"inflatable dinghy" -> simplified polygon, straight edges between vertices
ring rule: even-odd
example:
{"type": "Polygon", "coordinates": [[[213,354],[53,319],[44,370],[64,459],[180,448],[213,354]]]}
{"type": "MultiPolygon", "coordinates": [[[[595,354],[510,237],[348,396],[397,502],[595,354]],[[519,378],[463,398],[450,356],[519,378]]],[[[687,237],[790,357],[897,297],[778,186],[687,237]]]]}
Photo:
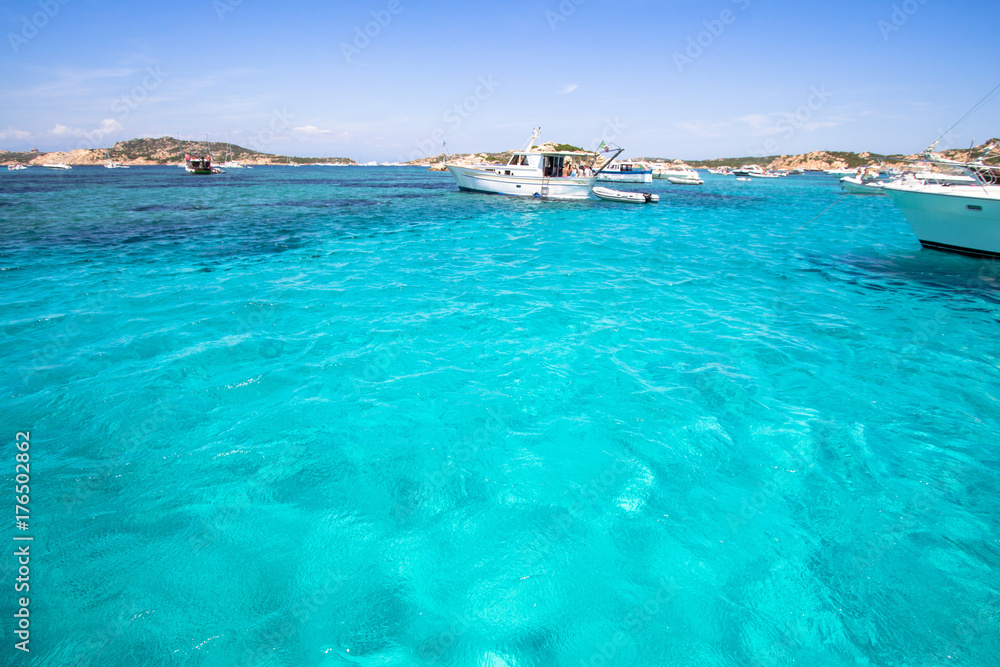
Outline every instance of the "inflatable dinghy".
{"type": "Polygon", "coordinates": [[[605,200],[632,203],[657,203],[660,195],[648,193],[628,192],[620,191],[598,186],[593,188],[593,193],[598,197],[605,200]]]}

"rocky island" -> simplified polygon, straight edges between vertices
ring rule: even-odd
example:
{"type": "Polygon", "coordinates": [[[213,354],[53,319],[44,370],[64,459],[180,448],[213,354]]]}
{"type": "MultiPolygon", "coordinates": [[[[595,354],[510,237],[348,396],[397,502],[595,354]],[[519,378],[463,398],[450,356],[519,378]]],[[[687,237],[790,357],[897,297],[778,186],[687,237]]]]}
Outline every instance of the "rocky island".
{"type": "Polygon", "coordinates": [[[246,165],[279,165],[291,163],[306,165],[327,163],[343,165],[355,165],[355,161],[344,157],[322,158],[308,158],[264,153],[225,142],[202,142],[179,140],[171,137],[133,139],[117,143],[106,152],[102,149],[78,149],[69,151],[47,152],[32,151],[16,152],[0,150],[0,163],[5,165],[20,164],[31,166],[60,163],[71,165],[102,165],[109,160],[132,166],[184,164],[184,154],[197,155],[212,154],[214,162],[222,162],[227,159],[238,161],[246,165]]]}

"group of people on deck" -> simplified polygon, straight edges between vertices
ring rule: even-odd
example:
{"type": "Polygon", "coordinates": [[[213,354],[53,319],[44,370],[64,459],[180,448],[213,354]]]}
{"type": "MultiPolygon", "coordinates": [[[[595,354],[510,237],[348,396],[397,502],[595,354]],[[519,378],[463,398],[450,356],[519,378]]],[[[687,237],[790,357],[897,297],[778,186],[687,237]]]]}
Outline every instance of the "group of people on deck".
{"type": "Polygon", "coordinates": [[[593,170],[582,162],[575,165],[568,161],[564,163],[561,175],[563,177],[593,177],[593,170]]]}

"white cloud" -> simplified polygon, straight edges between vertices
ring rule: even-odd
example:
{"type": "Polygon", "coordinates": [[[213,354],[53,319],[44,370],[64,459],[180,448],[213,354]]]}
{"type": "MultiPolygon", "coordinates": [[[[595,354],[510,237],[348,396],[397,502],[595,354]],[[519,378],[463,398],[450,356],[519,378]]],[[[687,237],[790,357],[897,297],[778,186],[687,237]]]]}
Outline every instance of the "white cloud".
{"type": "Polygon", "coordinates": [[[293,131],[309,135],[326,134],[330,134],[331,130],[320,129],[313,125],[307,125],[305,126],[293,128],[293,131]]]}
{"type": "Polygon", "coordinates": [[[558,90],[559,94],[569,94],[575,91],[580,86],[577,84],[568,84],[563,86],[558,90]]]}
{"type": "Polygon", "coordinates": [[[70,128],[64,125],[57,123],[49,133],[55,136],[63,137],[64,136],[77,136],[82,135],[83,131],[77,128],[70,128]]]}
{"type": "Polygon", "coordinates": [[[31,133],[16,129],[9,125],[6,129],[0,130],[0,140],[9,139],[27,139],[31,137],[31,133]]]}
{"type": "Polygon", "coordinates": [[[109,134],[122,131],[124,129],[121,123],[115,119],[108,118],[101,121],[99,125],[100,130],[105,134],[109,134]]]}

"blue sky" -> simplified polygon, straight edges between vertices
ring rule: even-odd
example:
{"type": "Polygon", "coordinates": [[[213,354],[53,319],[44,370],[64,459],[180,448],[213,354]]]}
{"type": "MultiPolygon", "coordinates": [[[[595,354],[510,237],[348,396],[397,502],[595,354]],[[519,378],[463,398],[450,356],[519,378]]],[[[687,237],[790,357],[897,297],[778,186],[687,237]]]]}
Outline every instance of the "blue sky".
{"type": "MultiPolygon", "coordinates": [[[[1000,82],[1000,4],[994,0],[889,0],[818,2],[775,0],[645,1],[563,0],[484,3],[382,0],[347,3],[245,0],[110,3],[81,0],[4,0],[0,6],[0,148],[54,150],[103,145],[138,136],[174,136],[232,142],[270,152],[386,161],[439,153],[444,139],[450,153],[521,147],[538,125],[543,139],[592,146],[605,137],[626,148],[629,155],[695,158],[833,150],[915,152],[927,146],[1000,82]]],[[[940,145],[962,146],[1000,134],[1000,98],[957,127],[940,145]]]]}

